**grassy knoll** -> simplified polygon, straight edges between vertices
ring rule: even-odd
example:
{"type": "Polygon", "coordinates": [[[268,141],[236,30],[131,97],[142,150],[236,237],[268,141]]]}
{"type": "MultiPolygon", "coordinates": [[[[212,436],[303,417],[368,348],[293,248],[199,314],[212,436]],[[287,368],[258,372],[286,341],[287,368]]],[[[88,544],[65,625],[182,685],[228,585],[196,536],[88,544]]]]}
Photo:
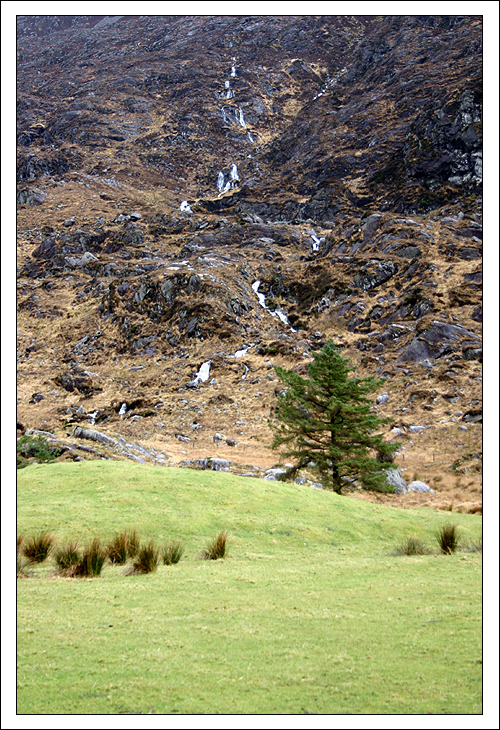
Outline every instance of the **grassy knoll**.
{"type": "Polygon", "coordinates": [[[480,516],[393,509],[305,487],[217,473],[116,463],[86,462],[31,466],[18,473],[18,534],[53,530],[58,542],[93,537],[112,538],[116,531],[135,527],[143,539],[161,544],[180,538],[186,550],[178,565],[160,566],[153,575],[125,576],[123,566],[106,565],[99,579],[53,578],[53,560],[32,568],[33,578],[18,581],[18,712],[22,714],[179,713],[474,714],[481,712],[481,554],[468,552],[439,556],[434,532],[451,518],[460,528],[464,542],[478,540],[481,530],[480,516]],[[215,562],[196,559],[199,553],[221,529],[230,535],[228,558],[215,562]],[[410,534],[421,538],[436,554],[410,557],[391,556],[395,544],[410,534]]]}

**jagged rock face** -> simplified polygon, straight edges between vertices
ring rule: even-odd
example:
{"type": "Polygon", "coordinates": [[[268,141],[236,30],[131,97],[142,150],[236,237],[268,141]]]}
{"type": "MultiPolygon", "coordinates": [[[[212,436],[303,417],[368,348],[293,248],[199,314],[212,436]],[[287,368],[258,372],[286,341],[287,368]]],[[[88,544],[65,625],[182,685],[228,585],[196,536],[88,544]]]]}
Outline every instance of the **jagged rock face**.
{"type": "Polygon", "coordinates": [[[239,420],[253,423],[254,435],[268,438],[266,421],[275,404],[272,362],[301,368],[312,351],[332,336],[362,370],[396,380],[402,374],[433,382],[435,397],[392,397],[377,407],[394,416],[398,411],[437,412],[442,382],[471,390],[462,403],[474,410],[480,389],[482,248],[481,199],[482,125],[481,17],[469,16],[18,16],[18,241],[19,418],[29,423],[64,422],[81,397],[87,411],[100,411],[103,421],[118,422],[121,403],[142,402],[142,410],[126,409],[127,424],[140,431],[142,413],[157,414],[168,433],[181,433],[188,415],[172,404],[184,394],[199,418],[197,436],[200,440],[208,407],[218,415],[211,425],[222,433],[239,420]],[[201,406],[209,387],[230,400],[201,406]],[[196,380],[197,369],[210,359],[212,369],[207,383],[196,380]]]}

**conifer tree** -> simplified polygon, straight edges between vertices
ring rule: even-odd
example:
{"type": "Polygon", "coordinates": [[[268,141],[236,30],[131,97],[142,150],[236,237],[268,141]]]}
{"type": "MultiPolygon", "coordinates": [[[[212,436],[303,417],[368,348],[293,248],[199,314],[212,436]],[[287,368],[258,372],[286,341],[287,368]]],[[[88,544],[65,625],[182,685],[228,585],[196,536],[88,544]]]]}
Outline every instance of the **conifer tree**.
{"type": "Polygon", "coordinates": [[[365,488],[381,491],[392,491],[385,478],[384,469],[391,467],[390,456],[401,444],[390,444],[383,441],[383,435],[375,431],[392,419],[378,417],[372,410],[372,402],[367,396],[380,388],[384,381],[371,377],[363,378],[349,377],[349,373],[357,368],[349,367],[349,360],[341,355],[332,341],[328,341],[319,352],[313,354],[314,359],[308,366],[308,378],[304,378],[292,371],[275,366],[276,372],[286,388],[278,397],[276,412],[277,421],[268,423],[274,432],[272,449],[282,449],[284,456],[297,461],[290,474],[309,464],[314,464],[325,486],[340,494],[345,481],[343,477],[359,480],[365,488]]]}

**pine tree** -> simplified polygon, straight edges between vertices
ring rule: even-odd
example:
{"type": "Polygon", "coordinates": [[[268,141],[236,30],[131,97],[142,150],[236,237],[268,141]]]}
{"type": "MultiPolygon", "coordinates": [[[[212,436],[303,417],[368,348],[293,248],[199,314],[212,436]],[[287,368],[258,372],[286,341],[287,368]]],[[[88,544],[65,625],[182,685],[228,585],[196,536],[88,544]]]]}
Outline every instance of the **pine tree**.
{"type": "Polygon", "coordinates": [[[283,449],[283,455],[294,460],[296,464],[290,474],[309,464],[314,464],[325,486],[340,494],[345,481],[343,477],[359,480],[365,488],[386,491],[393,490],[386,482],[384,470],[391,466],[390,456],[400,445],[383,442],[383,434],[375,433],[378,428],[392,419],[379,417],[371,411],[372,403],[367,395],[379,389],[384,382],[373,377],[361,378],[349,377],[349,373],[357,368],[349,367],[349,360],[341,356],[333,342],[329,340],[308,366],[308,379],[304,378],[292,371],[275,366],[276,372],[286,388],[278,397],[276,412],[277,421],[268,423],[274,432],[272,449],[283,449]]]}

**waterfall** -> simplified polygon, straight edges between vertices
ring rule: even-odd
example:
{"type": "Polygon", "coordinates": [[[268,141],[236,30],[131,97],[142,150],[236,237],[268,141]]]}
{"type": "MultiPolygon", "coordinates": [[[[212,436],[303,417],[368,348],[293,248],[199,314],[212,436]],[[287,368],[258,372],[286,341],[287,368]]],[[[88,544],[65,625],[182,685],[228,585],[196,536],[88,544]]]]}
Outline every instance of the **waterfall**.
{"type": "Polygon", "coordinates": [[[259,302],[260,305],[266,309],[265,300],[266,299],[265,295],[261,293],[258,291],[260,284],[260,280],[258,280],[252,284],[252,288],[256,295],[257,295],[259,302]]]}
{"type": "Polygon", "coordinates": [[[241,127],[246,128],[246,124],[244,118],[243,112],[241,108],[241,106],[236,113],[235,111],[235,113],[237,122],[241,127]]]}
{"type": "Polygon", "coordinates": [[[127,410],[126,403],[123,403],[118,413],[118,415],[123,415],[125,414],[127,410]]]}
{"type": "Polygon", "coordinates": [[[236,77],[236,70],[235,66],[232,66],[231,68],[231,72],[230,76],[233,78],[236,77]]]}
{"type": "Polygon", "coordinates": [[[180,206],[180,210],[183,212],[192,213],[192,210],[188,202],[189,201],[182,201],[180,206]]]}
{"type": "Polygon", "coordinates": [[[267,306],[265,302],[266,298],[264,294],[260,293],[258,290],[261,282],[258,280],[252,284],[252,288],[259,300],[260,305],[274,317],[278,318],[285,324],[290,327],[292,332],[297,332],[294,328],[290,326],[287,315],[282,309],[270,310],[267,306]]]}
{"type": "Polygon", "coordinates": [[[210,360],[203,363],[200,368],[194,380],[197,385],[200,381],[205,383],[208,379],[211,365],[211,360],[210,360]]]}
{"type": "Polygon", "coordinates": [[[248,133],[247,131],[247,138],[250,143],[254,143],[254,139],[249,131],[248,133]]]}
{"type": "Polygon", "coordinates": [[[241,349],[237,351],[232,355],[229,355],[230,358],[239,358],[247,354],[248,350],[254,345],[248,345],[250,346],[245,346],[241,349]]]}
{"type": "Polygon", "coordinates": [[[237,187],[240,180],[236,164],[232,163],[229,174],[229,180],[225,183],[225,177],[222,171],[219,172],[217,178],[217,188],[221,195],[233,188],[237,187]]]}

